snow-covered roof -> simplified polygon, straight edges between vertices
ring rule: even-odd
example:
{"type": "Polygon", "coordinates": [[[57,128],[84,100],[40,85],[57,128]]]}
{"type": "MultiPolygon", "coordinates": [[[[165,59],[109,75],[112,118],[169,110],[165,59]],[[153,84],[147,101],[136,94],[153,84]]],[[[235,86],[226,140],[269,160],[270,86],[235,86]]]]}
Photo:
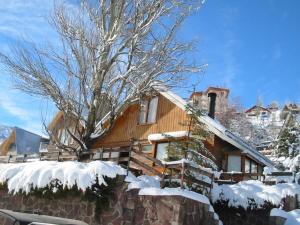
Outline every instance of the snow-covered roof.
{"type": "MultiPolygon", "coordinates": [[[[206,115],[203,115],[199,117],[199,121],[205,124],[210,131],[225,141],[226,141],[239,149],[248,154],[256,160],[268,166],[273,166],[273,162],[266,157],[255,149],[245,141],[241,138],[237,136],[230,131],[222,125],[216,120],[213,119],[206,115]]],[[[162,95],[172,102],[180,108],[184,110],[186,110],[186,108],[187,102],[179,96],[172,92],[168,90],[158,90],[160,93],[162,95]]]]}

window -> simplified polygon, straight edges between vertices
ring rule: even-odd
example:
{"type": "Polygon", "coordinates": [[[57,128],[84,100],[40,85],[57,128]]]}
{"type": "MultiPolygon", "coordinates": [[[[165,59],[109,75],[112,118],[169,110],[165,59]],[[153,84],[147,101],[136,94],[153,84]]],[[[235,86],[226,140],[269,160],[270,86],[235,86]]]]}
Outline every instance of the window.
{"type": "Polygon", "coordinates": [[[146,123],[147,119],[148,102],[147,100],[146,100],[142,100],[140,106],[140,112],[139,123],[141,124],[146,123]]]}
{"type": "Polygon", "coordinates": [[[228,157],[228,172],[234,171],[237,172],[241,172],[241,158],[240,156],[230,155],[228,157]]]}
{"type": "Polygon", "coordinates": [[[150,123],[154,123],[156,120],[157,107],[158,103],[158,97],[155,97],[151,99],[149,105],[148,115],[147,122],[150,123]]]}
{"type": "Polygon", "coordinates": [[[175,142],[166,142],[162,143],[158,143],[157,145],[156,154],[156,158],[160,160],[169,161],[175,161],[184,158],[184,155],[181,148],[175,144],[177,143],[175,142]]]}
{"type": "Polygon", "coordinates": [[[61,131],[61,135],[60,140],[62,144],[67,145],[69,144],[70,135],[66,129],[64,129],[61,131]]]}
{"type": "Polygon", "coordinates": [[[257,173],[258,172],[257,169],[257,163],[256,163],[252,161],[251,164],[251,173],[257,173]]]}
{"type": "Polygon", "coordinates": [[[245,161],[245,173],[250,173],[251,169],[251,161],[250,160],[246,158],[245,161]]]}
{"type": "Polygon", "coordinates": [[[252,160],[246,158],[245,161],[245,173],[257,173],[258,171],[258,167],[257,163],[252,160]]]}
{"type": "Polygon", "coordinates": [[[169,145],[169,143],[158,143],[157,145],[156,158],[160,160],[167,160],[168,158],[168,153],[167,149],[169,145]]]}
{"type": "Polygon", "coordinates": [[[154,97],[150,99],[144,99],[141,101],[140,110],[139,123],[141,124],[150,123],[154,123],[156,120],[157,109],[158,101],[158,97],[154,97]]]}
{"type": "Polygon", "coordinates": [[[152,153],[152,145],[146,145],[142,146],[142,152],[148,154],[152,153]]]}

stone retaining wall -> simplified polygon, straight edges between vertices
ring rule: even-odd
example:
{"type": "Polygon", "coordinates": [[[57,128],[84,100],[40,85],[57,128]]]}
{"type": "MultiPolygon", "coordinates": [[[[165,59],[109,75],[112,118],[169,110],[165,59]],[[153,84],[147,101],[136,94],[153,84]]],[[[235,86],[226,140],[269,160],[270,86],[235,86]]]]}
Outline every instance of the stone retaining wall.
{"type": "Polygon", "coordinates": [[[3,188],[0,191],[0,208],[21,211],[38,211],[42,214],[61,217],[81,220],[91,225],[98,225],[100,224],[107,225],[188,225],[195,224],[218,225],[219,221],[214,218],[214,213],[209,211],[209,205],[179,196],[138,196],[138,189],[127,191],[127,184],[119,178],[114,189],[115,197],[110,199],[109,203],[101,212],[96,220],[95,214],[97,211],[96,203],[83,200],[81,196],[67,195],[58,199],[52,199],[37,197],[32,195],[26,196],[21,194],[15,195],[8,194],[3,188]]]}
{"type": "MultiPolygon", "coordinates": [[[[213,205],[215,210],[218,214],[224,225],[242,225],[240,224],[247,225],[283,225],[285,220],[284,218],[278,217],[270,217],[270,213],[273,208],[276,208],[276,206],[266,202],[265,206],[263,208],[245,209],[241,207],[237,208],[233,207],[228,207],[228,202],[218,202],[213,205]]],[[[293,210],[297,208],[297,197],[288,196],[282,200],[283,210],[288,211],[293,210]]]]}

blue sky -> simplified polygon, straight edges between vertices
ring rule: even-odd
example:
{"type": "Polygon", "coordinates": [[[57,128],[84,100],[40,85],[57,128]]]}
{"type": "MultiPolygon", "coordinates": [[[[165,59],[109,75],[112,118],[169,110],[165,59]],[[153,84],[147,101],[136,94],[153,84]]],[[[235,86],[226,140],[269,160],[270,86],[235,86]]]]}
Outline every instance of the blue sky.
{"type": "MultiPolygon", "coordinates": [[[[206,0],[204,7],[188,19],[180,31],[180,38],[197,40],[197,48],[191,59],[208,65],[204,73],[198,76],[200,81],[197,85],[197,90],[203,89],[210,85],[224,86],[231,89],[231,97],[239,97],[244,106],[248,107],[255,103],[258,96],[267,104],[276,99],[280,104],[290,101],[300,102],[300,56],[300,31],[299,27],[300,15],[300,1],[292,0],[281,1],[271,0],[254,0],[250,1],[242,0],[238,1],[234,0],[206,0]]],[[[22,39],[29,40],[42,44],[47,40],[55,42],[57,37],[45,19],[52,7],[53,0],[0,0],[0,51],[7,52],[13,43],[22,39]]],[[[21,93],[13,89],[2,68],[0,68],[0,123],[12,126],[19,126],[35,132],[41,132],[42,114],[50,118],[55,111],[51,107],[47,108],[47,102],[21,93]]],[[[188,96],[187,92],[182,92],[183,97],[188,96]]]]}
{"type": "Polygon", "coordinates": [[[281,105],[288,101],[293,101],[300,102],[300,59],[299,55],[300,51],[300,31],[299,26],[300,16],[299,12],[300,8],[300,1],[290,0],[285,1],[259,0],[253,0],[249,1],[243,0],[238,1],[232,0],[221,1],[215,0],[208,0],[201,10],[196,14],[189,18],[181,33],[186,37],[195,37],[198,41],[198,50],[194,57],[204,63],[209,63],[206,71],[197,87],[201,89],[205,88],[209,85],[217,85],[227,87],[231,89],[231,96],[240,98],[245,107],[249,107],[256,102],[257,97],[261,98],[265,104],[269,104],[273,100],[277,100],[281,105]]]}

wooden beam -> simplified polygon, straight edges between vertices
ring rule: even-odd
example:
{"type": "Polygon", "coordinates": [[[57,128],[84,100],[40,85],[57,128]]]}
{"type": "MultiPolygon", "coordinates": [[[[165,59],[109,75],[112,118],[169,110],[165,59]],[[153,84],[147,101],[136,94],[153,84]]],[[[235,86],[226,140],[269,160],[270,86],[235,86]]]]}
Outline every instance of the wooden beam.
{"type": "Polygon", "coordinates": [[[142,152],[135,149],[132,149],[132,151],[136,153],[136,154],[145,158],[153,162],[159,166],[164,167],[165,165],[159,160],[155,158],[150,156],[150,155],[147,154],[142,152]]]}
{"type": "Polygon", "coordinates": [[[214,174],[207,171],[200,169],[202,168],[197,168],[187,164],[186,166],[188,170],[193,171],[191,172],[195,172],[208,177],[211,179],[214,178],[214,174]]]}
{"type": "Polygon", "coordinates": [[[158,171],[152,167],[146,164],[145,164],[138,160],[133,157],[131,159],[132,163],[133,162],[147,170],[152,173],[157,175],[162,176],[162,174],[158,171]]]}

